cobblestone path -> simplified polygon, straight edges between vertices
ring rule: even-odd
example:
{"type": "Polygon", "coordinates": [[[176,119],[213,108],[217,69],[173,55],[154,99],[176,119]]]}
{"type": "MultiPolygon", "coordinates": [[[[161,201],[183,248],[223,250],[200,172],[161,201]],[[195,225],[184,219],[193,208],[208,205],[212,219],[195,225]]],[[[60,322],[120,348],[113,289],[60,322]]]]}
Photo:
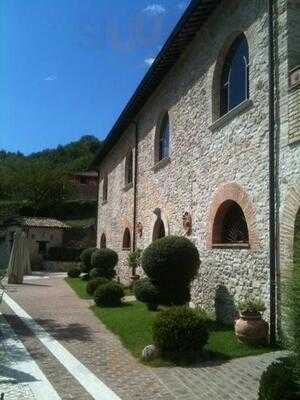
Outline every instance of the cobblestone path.
{"type": "MultiPolygon", "coordinates": [[[[281,354],[272,353],[257,357],[250,357],[219,364],[207,363],[189,368],[180,367],[166,368],[152,368],[142,365],[123,347],[118,338],[108,331],[89,309],[89,301],[80,300],[59,274],[52,274],[48,276],[26,280],[25,284],[18,286],[9,285],[8,295],[24,309],[30,316],[80,362],[92,372],[122,400],[216,400],[220,399],[237,400],[256,400],[259,377],[267,365],[281,354]]],[[[59,395],[61,399],[92,400],[93,398],[65,367],[61,364],[22,321],[17,317],[12,309],[6,304],[1,304],[1,311],[4,317],[24,344],[28,351],[59,395]]]]}

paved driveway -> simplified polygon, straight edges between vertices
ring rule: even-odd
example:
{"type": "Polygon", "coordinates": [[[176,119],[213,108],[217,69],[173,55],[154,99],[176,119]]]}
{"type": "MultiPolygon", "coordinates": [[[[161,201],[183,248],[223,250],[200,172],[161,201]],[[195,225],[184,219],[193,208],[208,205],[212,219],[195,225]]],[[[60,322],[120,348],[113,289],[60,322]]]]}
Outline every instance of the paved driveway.
{"type": "Polygon", "coordinates": [[[262,356],[242,358],[222,363],[206,363],[191,367],[153,368],[142,365],[123,347],[118,338],[105,328],[89,309],[89,302],[80,299],[65,282],[61,274],[49,274],[49,275],[25,279],[25,284],[19,286],[10,285],[7,294],[6,302],[0,306],[4,319],[10,325],[32,359],[45,377],[44,385],[50,385],[62,399],[90,400],[94,399],[109,400],[160,400],[216,400],[220,399],[241,400],[256,400],[259,378],[262,372],[270,362],[281,354],[271,353],[262,356]]]}

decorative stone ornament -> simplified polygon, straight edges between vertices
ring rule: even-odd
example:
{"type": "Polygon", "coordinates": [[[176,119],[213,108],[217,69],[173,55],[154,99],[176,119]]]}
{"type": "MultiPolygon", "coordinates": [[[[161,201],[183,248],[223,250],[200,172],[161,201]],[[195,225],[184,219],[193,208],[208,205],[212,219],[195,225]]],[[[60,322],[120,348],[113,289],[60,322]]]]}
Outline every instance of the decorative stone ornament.
{"type": "Polygon", "coordinates": [[[189,212],[185,212],[183,215],[182,219],[184,232],[184,235],[188,236],[191,235],[192,231],[192,218],[190,213],[189,212]]]}
{"type": "Polygon", "coordinates": [[[145,347],[142,352],[142,359],[145,361],[149,361],[157,357],[158,355],[158,351],[155,345],[153,344],[152,344],[145,347]]]}
{"type": "Polygon", "coordinates": [[[140,238],[142,237],[143,233],[143,226],[141,222],[138,222],[136,226],[137,232],[140,238]]]}

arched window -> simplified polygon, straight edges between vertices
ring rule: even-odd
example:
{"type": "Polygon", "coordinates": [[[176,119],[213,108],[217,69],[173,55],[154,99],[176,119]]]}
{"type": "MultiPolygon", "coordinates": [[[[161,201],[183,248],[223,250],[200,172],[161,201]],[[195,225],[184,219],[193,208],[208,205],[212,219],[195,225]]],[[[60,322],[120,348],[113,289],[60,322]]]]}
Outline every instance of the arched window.
{"type": "Polygon", "coordinates": [[[170,154],[170,130],[169,115],[167,112],[163,117],[159,128],[159,132],[158,153],[158,160],[156,161],[159,161],[163,159],[169,158],[170,154]]]}
{"type": "Polygon", "coordinates": [[[153,241],[157,240],[166,236],[165,233],[165,227],[163,222],[162,219],[158,218],[155,223],[153,231],[153,241]]]}
{"type": "Polygon", "coordinates": [[[129,228],[126,228],[123,235],[123,250],[130,250],[131,248],[131,237],[129,228]]]}
{"type": "Polygon", "coordinates": [[[220,116],[225,114],[245,100],[249,98],[249,48],[247,40],[244,34],[240,34],[235,40],[231,46],[224,61],[221,78],[220,99],[220,116]]]}
{"type": "Polygon", "coordinates": [[[101,249],[105,249],[106,247],[106,235],[103,233],[101,236],[100,243],[100,247],[101,249]]]}
{"type": "Polygon", "coordinates": [[[126,157],[125,164],[125,185],[130,184],[133,182],[133,154],[132,150],[130,150],[126,157]]]}
{"type": "Polygon", "coordinates": [[[103,202],[107,202],[108,194],[108,179],[107,174],[103,179],[103,199],[102,197],[103,202]]]}
{"type": "Polygon", "coordinates": [[[249,235],[248,228],[244,213],[239,205],[235,202],[231,200],[227,200],[220,206],[216,214],[213,226],[213,237],[212,237],[214,245],[227,244],[232,244],[249,245],[249,235]]]}

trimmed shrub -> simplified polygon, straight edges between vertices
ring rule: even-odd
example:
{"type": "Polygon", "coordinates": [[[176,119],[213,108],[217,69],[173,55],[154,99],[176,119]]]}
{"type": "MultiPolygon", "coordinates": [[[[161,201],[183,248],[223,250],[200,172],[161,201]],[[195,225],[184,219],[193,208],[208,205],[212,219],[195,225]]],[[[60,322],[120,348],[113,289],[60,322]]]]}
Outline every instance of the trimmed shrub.
{"type": "Polygon", "coordinates": [[[300,398],[300,397],[294,397],[296,396],[294,392],[295,388],[295,384],[293,380],[293,370],[294,366],[292,361],[288,359],[280,362],[275,362],[270,365],[263,373],[260,380],[259,391],[258,396],[258,400],[295,400],[300,398]]]}
{"type": "Polygon", "coordinates": [[[184,237],[174,236],[169,236],[155,241],[143,251],[142,258],[142,267],[145,272],[152,282],[154,282],[162,286],[181,286],[191,282],[196,277],[200,264],[199,254],[197,249],[193,243],[188,239],[184,237]]]}
{"type": "Polygon", "coordinates": [[[117,253],[113,250],[107,248],[105,249],[96,250],[92,255],[91,260],[92,267],[97,269],[99,274],[99,276],[104,277],[110,279],[112,279],[116,274],[114,269],[118,262],[118,257],[117,253]]]}
{"type": "Polygon", "coordinates": [[[128,265],[132,270],[132,276],[135,276],[136,272],[136,269],[140,266],[141,260],[142,251],[141,249],[137,249],[134,251],[129,253],[128,258],[128,265]]]}
{"type": "Polygon", "coordinates": [[[82,272],[84,273],[88,273],[91,269],[92,268],[91,261],[92,254],[96,251],[96,248],[88,248],[81,252],[80,259],[82,262],[82,272]]]}
{"type": "Polygon", "coordinates": [[[159,287],[160,295],[160,303],[169,306],[175,306],[186,305],[190,302],[191,298],[190,291],[190,284],[184,284],[186,285],[178,286],[173,286],[169,285],[164,287],[157,286],[159,287]]]}
{"type": "Polygon", "coordinates": [[[160,295],[159,291],[152,283],[148,278],[146,278],[137,282],[134,286],[134,292],[136,299],[147,304],[148,308],[152,310],[156,310],[160,302],[160,295]]]}
{"type": "Polygon", "coordinates": [[[92,295],[100,285],[105,285],[103,284],[109,283],[109,280],[105,278],[100,277],[91,280],[87,283],[86,290],[88,294],[92,295]]]}
{"type": "Polygon", "coordinates": [[[200,354],[208,340],[209,336],[208,325],[208,320],[204,313],[198,313],[197,311],[184,307],[172,307],[167,310],[162,311],[158,314],[153,324],[153,337],[154,343],[159,349],[162,355],[166,357],[188,361],[195,359],[200,354]]]}
{"type": "Polygon", "coordinates": [[[71,278],[77,278],[79,277],[81,273],[81,269],[77,267],[75,267],[71,268],[68,272],[68,276],[71,278]]]}
{"type": "Polygon", "coordinates": [[[110,282],[99,286],[96,290],[94,294],[95,301],[96,305],[101,306],[103,306],[112,307],[121,305],[121,300],[123,296],[124,298],[124,290],[122,286],[114,282],[110,282]]]}
{"type": "Polygon", "coordinates": [[[97,268],[92,268],[89,273],[89,275],[88,273],[90,279],[94,279],[99,277],[99,272],[97,268]]]}

